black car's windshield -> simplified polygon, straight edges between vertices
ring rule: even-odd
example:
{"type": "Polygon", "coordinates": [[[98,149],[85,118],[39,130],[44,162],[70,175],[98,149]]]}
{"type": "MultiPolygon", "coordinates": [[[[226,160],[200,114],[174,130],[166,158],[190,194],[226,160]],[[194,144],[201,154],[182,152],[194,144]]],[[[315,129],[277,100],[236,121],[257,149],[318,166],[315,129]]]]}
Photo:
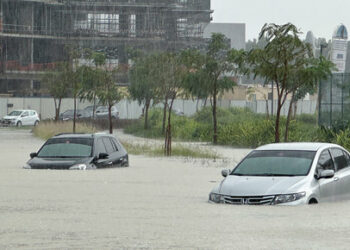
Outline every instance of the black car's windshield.
{"type": "Polygon", "coordinates": [[[53,139],[49,139],[38,153],[38,157],[45,158],[71,158],[88,157],[92,155],[92,151],[93,139],[91,138],[55,138],[53,139]]]}
{"type": "Polygon", "coordinates": [[[308,173],[310,168],[316,152],[310,151],[292,151],[282,150],[260,151],[256,150],[249,154],[234,170],[230,175],[249,176],[306,176],[308,173]]]}
{"type": "Polygon", "coordinates": [[[9,116],[18,116],[22,114],[22,111],[11,111],[13,112],[9,113],[9,116]]]}

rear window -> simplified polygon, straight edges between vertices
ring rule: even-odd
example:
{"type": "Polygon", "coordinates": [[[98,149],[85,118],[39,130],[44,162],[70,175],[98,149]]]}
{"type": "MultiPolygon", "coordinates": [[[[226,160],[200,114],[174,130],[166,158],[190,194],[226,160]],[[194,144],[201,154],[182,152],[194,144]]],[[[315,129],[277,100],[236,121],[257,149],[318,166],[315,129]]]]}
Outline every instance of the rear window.
{"type": "Polygon", "coordinates": [[[56,138],[54,139],[49,139],[38,153],[38,157],[47,158],[72,158],[89,157],[92,155],[92,151],[93,139],[91,138],[56,138]]]}

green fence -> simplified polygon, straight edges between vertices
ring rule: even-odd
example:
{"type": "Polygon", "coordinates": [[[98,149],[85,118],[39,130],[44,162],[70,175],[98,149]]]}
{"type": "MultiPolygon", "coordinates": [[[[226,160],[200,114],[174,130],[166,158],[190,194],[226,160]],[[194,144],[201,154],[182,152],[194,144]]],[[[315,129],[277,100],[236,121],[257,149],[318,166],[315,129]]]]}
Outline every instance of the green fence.
{"type": "Polygon", "coordinates": [[[333,126],[340,123],[342,124],[350,122],[350,73],[343,74],[337,73],[332,75],[329,79],[320,82],[319,91],[319,125],[323,125],[329,127],[333,126]]]}

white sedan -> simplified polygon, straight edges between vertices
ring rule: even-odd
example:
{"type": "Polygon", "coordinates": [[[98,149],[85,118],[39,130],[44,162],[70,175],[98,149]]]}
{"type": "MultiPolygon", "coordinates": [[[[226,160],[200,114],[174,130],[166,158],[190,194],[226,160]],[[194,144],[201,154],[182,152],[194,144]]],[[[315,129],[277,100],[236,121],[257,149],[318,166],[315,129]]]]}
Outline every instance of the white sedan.
{"type": "Polygon", "coordinates": [[[271,205],[284,204],[288,205],[313,204],[321,202],[342,200],[350,198],[350,159],[349,152],[342,147],[338,145],[326,143],[278,143],[262,146],[251,152],[232,170],[223,170],[222,174],[225,178],[220,184],[213,189],[209,195],[209,202],[219,203],[251,205],[260,205],[267,204],[271,205]]]}

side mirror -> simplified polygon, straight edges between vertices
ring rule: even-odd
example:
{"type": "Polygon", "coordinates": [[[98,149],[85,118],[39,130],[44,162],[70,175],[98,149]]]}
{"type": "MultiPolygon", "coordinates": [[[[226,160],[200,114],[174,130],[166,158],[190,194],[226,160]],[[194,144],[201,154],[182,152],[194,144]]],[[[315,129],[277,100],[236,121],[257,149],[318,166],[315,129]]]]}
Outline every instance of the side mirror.
{"type": "Polygon", "coordinates": [[[333,170],[322,170],[318,175],[318,179],[325,178],[330,178],[334,177],[335,171],[333,170]]]}
{"type": "Polygon", "coordinates": [[[222,176],[225,177],[226,177],[230,174],[231,170],[229,169],[223,169],[221,172],[222,176]]]}
{"type": "Polygon", "coordinates": [[[31,153],[30,154],[30,158],[32,159],[36,157],[37,157],[38,154],[35,152],[31,153]]]}
{"type": "Polygon", "coordinates": [[[106,153],[100,153],[98,159],[108,159],[109,155],[106,153]]]}

